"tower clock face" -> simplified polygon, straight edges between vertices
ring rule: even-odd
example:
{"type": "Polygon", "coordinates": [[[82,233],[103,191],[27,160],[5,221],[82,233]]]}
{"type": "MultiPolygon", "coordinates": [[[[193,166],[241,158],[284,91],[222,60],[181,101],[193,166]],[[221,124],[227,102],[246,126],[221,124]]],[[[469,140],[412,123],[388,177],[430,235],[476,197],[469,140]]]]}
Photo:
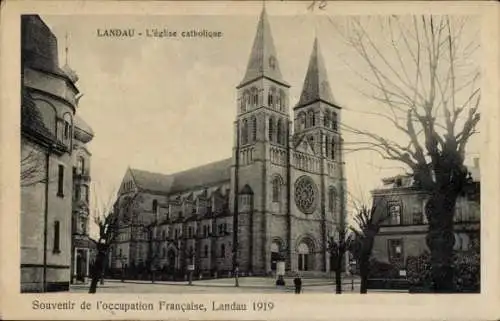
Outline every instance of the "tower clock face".
{"type": "Polygon", "coordinates": [[[311,178],[307,176],[302,176],[298,178],[295,184],[295,200],[296,204],[300,211],[306,214],[310,214],[313,213],[317,206],[318,194],[317,186],[311,178]]]}

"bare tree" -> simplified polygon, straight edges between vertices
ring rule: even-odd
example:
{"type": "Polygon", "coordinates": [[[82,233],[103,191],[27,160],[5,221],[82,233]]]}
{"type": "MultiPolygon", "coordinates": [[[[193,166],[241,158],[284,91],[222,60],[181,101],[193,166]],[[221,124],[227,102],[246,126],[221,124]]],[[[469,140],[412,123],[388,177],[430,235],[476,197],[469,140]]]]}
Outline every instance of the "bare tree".
{"type": "Polygon", "coordinates": [[[43,154],[34,149],[31,149],[25,153],[21,153],[21,171],[20,175],[21,187],[31,186],[44,181],[45,179],[44,174],[45,170],[44,165],[43,154]]]}
{"type": "Polygon", "coordinates": [[[430,247],[434,292],[453,292],[452,254],[454,241],[453,222],[456,200],[467,182],[467,170],[464,164],[467,143],[476,130],[479,119],[480,90],[478,85],[479,69],[470,58],[478,47],[475,36],[468,42],[464,42],[470,20],[466,17],[434,16],[433,15],[402,17],[398,16],[350,18],[345,25],[333,24],[367,68],[357,73],[370,90],[361,93],[380,104],[380,110],[365,112],[379,118],[381,124],[388,124],[396,131],[391,134],[381,134],[371,131],[344,125],[344,129],[358,138],[350,144],[350,150],[370,150],[376,152],[384,159],[403,163],[413,176],[416,185],[431,195],[426,207],[426,213],[429,223],[427,242],[430,247]],[[372,32],[378,28],[381,32],[377,38],[372,32]]]}
{"type": "Polygon", "coordinates": [[[108,202],[104,203],[97,203],[98,198],[94,193],[94,198],[95,202],[93,208],[93,220],[98,229],[98,238],[95,242],[97,247],[97,253],[95,261],[91,271],[91,284],[89,289],[89,293],[96,293],[98,281],[102,278],[106,262],[110,247],[115,241],[119,233],[119,213],[114,210],[112,197],[109,198],[108,202]]]}
{"type": "Polygon", "coordinates": [[[337,241],[334,237],[329,237],[327,244],[327,250],[332,258],[331,267],[335,274],[335,284],[336,294],[342,294],[342,279],[341,275],[346,251],[351,247],[352,237],[348,233],[347,227],[345,226],[341,226],[337,229],[338,237],[337,241]]]}
{"type": "Polygon", "coordinates": [[[360,293],[365,294],[367,293],[367,286],[370,266],[369,265],[375,237],[378,233],[381,225],[388,216],[384,215],[376,215],[376,205],[370,208],[364,205],[357,210],[357,212],[353,218],[356,225],[349,227],[353,233],[350,249],[358,254],[357,255],[359,262],[361,280],[360,293]]]}

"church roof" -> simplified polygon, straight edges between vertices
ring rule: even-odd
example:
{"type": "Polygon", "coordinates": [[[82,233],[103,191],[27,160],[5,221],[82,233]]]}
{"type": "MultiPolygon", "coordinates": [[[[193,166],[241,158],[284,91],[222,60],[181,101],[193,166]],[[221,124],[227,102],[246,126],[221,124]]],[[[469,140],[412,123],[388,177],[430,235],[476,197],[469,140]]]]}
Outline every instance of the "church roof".
{"type": "Polygon", "coordinates": [[[329,83],[323,58],[319,46],[318,39],[315,38],[311,55],[302,90],[299,101],[295,108],[307,105],[320,100],[334,105],[339,106],[335,102],[329,83]]]}
{"type": "Polygon", "coordinates": [[[239,86],[241,87],[247,83],[259,78],[264,77],[271,79],[287,86],[289,85],[284,80],[280,70],[275,47],[271,32],[270,26],[265,8],[263,8],[259,20],[258,25],[245,75],[239,86]]]}
{"type": "Polygon", "coordinates": [[[140,189],[169,194],[185,191],[195,187],[205,186],[228,180],[230,179],[230,170],[232,162],[232,158],[230,158],[219,161],[210,163],[184,171],[168,175],[164,174],[145,171],[137,169],[130,169],[136,185],[140,189]]]}

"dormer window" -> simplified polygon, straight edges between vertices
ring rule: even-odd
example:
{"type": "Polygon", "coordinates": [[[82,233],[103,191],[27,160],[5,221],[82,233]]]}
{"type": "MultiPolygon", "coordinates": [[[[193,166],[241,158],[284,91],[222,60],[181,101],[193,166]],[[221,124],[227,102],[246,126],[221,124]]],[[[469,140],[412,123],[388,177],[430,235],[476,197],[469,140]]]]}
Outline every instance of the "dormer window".
{"type": "Polygon", "coordinates": [[[65,142],[71,141],[71,129],[72,121],[71,116],[69,113],[65,113],[63,117],[62,122],[60,122],[61,126],[62,126],[61,131],[62,131],[61,139],[65,142]]]}

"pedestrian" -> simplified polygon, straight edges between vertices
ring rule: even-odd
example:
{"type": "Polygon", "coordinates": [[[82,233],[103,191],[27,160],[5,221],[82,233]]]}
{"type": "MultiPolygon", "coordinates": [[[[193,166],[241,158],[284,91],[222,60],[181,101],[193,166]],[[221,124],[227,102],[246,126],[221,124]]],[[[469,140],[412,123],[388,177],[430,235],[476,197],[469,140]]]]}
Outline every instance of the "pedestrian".
{"type": "Polygon", "coordinates": [[[301,293],[302,283],[302,282],[301,278],[299,274],[296,274],[296,277],[294,278],[295,294],[297,294],[301,293]]]}

